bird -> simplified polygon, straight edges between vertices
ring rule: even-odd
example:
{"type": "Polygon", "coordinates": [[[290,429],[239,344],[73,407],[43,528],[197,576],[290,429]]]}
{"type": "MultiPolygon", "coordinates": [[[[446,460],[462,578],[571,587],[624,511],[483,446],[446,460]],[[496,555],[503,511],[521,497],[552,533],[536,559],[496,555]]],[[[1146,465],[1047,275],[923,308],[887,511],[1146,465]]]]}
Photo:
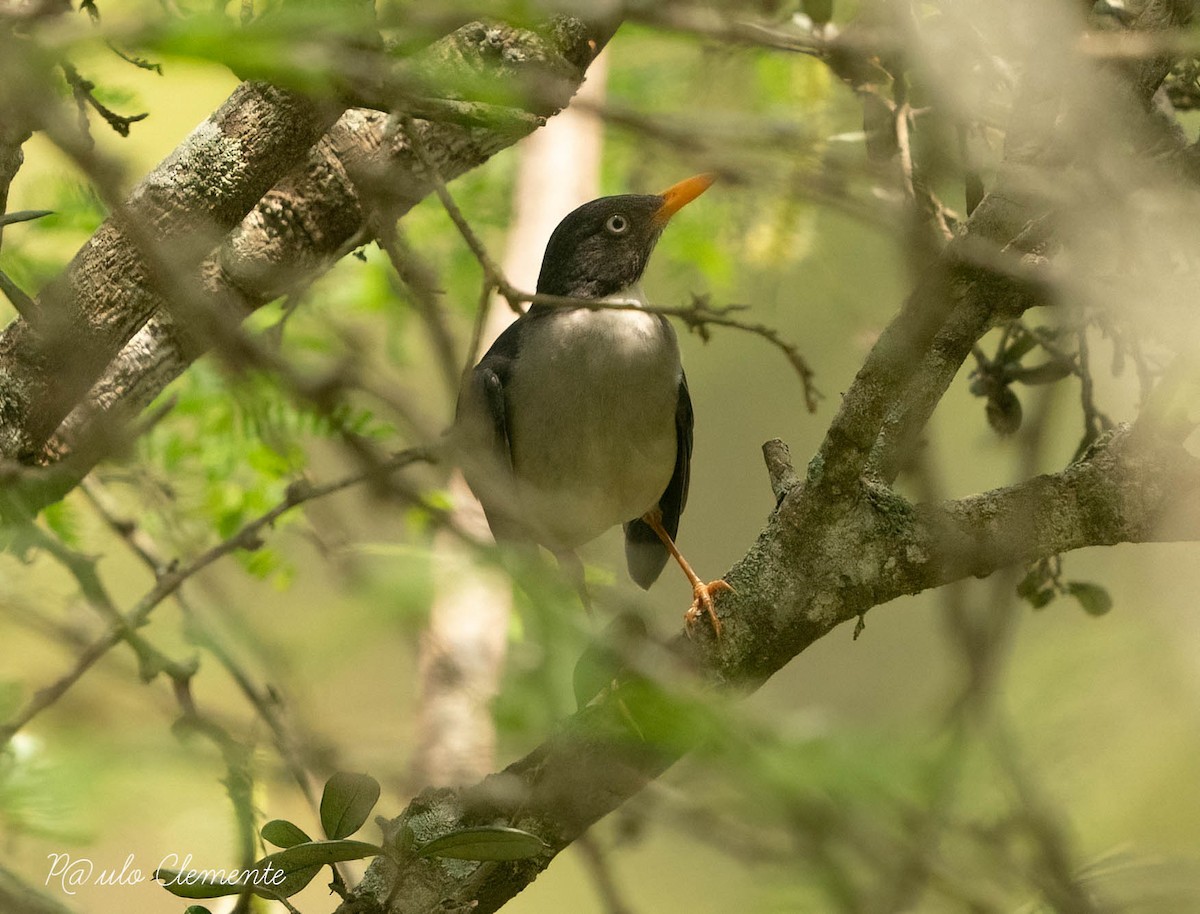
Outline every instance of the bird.
{"type": "Polygon", "coordinates": [[[606,196],[581,205],[562,219],[547,243],[536,288],[537,295],[572,300],[561,304],[536,301],[498,337],[461,384],[452,434],[464,479],[481,504],[497,542],[534,542],[548,549],[574,577],[586,608],[590,606],[576,549],[618,524],[623,525],[628,571],[638,585],[647,590],[673,557],[693,588],[693,601],[685,616],[687,633],[705,615],[719,639],[723,630],[713,603],[719,593],[733,589],[723,580],[703,583],[674,543],[688,495],[693,445],[693,409],[675,332],[664,316],[650,311],[640,282],[655,245],[671,217],[710,187],[716,176],[702,173],[675,184],[661,193],[606,196]]]}

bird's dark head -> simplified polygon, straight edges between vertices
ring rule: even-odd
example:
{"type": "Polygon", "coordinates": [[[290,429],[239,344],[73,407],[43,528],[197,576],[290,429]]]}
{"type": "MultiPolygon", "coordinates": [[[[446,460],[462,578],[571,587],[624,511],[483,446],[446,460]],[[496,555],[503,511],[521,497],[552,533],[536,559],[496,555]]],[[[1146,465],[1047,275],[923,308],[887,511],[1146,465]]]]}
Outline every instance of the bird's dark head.
{"type": "Polygon", "coordinates": [[[612,295],[639,281],[661,232],[673,214],[706,190],[715,181],[715,176],[704,174],[687,179],[656,195],[621,195],[601,198],[582,205],[564,218],[553,232],[546,249],[537,287],[538,293],[596,300],[612,295]]]}

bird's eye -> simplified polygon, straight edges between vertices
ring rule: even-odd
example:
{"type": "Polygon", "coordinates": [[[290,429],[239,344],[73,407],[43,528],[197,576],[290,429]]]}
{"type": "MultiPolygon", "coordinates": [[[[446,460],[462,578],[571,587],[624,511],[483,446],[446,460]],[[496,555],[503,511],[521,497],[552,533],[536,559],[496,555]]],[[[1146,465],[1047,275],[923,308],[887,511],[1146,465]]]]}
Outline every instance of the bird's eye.
{"type": "Polygon", "coordinates": [[[628,220],[623,214],[614,214],[607,219],[605,223],[606,230],[612,234],[617,235],[622,234],[628,230],[629,224],[628,220]]]}

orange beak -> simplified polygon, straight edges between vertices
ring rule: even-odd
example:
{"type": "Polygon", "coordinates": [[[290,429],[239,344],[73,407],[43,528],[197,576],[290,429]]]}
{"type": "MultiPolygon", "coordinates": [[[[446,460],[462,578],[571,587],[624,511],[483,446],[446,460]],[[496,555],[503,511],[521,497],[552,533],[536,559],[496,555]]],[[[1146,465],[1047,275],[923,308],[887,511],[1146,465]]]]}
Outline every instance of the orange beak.
{"type": "Polygon", "coordinates": [[[684,206],[696,198],[711,186],[717,178],[716,174],[704,173],[684,180],[668,188],[660,194],[663,202],[653,216],[653,221],[656,226],[663,226],[677,212],[684,206]]]}

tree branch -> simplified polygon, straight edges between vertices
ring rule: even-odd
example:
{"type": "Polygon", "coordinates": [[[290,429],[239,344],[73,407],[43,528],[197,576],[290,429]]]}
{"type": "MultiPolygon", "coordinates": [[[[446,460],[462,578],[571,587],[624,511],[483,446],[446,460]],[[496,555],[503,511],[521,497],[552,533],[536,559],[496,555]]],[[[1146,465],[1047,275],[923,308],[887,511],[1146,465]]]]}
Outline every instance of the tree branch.
{"type": "Polygon", "coordinates": [[[254,549],[261,545],[260,533],[293,508],[307,502],[333,494],[366,481],[384,479],[391,473],[417,462],[433,460],[433,450],[412,448],[398,453],[382,464],[322,485],[294,483],[279,504],[244,525],[234,534],[183,565],[169,568],[157,575],[156,583],[127,613],[118,616],[106,632],[85,648],[69,671],[53,683],[37,692],[22,709],[0,727],[0,749],[32,719],[60,698],[109,650],[143,625],[156,607],[177,592],[184,583],[219,559],[239,549],[254,549]]]}
{"type": "MultiPolygon", "coordinates": [[[[346,242],[360,237],[371,208],[363,206],[364,195],[394,218],[399,218],[435,188],[430,173],[415,155],[413,138],[382,113],[353,108],[332,126],[304,162],[267,193],[202,269],[204,290],[225,314],[243,316],[325,272],[343,253],[346,242]]],[[[557,19],[543,36],[529,31],[474,22],[459,29],[418,57],[418,63],[487,73],[493,79],[523,86],[546,80],[555,90],[540,101],[538,115],[549,115],[566,105],[592,59],[615,29],[615,22],[586,25],[574,19],[557,19]]],[[[59,430],[50,449],[55,458],[71,451],[71,445],[119,404],[133,414],[148,405],[169,382],[180,375],[209,345],[174,319],[160,301],[156,312],[121,353],[59,430]]],[[[524,135],[510,123],[498,128],[467,127],[453,120],[439,122],[412,120],[415,137],[447,181],[477,166],[524,135]]]]}
{"type": "MultiPolygon", "coordinates": [[[[76,256],[65,272],[38,295],[39,327],[18,319],[0,334],[0,456],[31,461],[45,441],[125,343],[160,305],[138,250],[112,218],[104,223],[76,256]]],[[[195,242],[198,223],[221,233],[235,225],[282,174],[299,162],[336,115],[298,95],[261,83],[243,83],[209,119],[134,189],[126,204],[128,217],[151,229],[159,243],[172,246],[181,261],[199,263],[209,252],[195,242]]],[[[26,110],[46,100],[21,66],[30,64],[26,54],[0,54],[0,86],[10,87],[0,100],[4,109],[19,111],[30,123],[37,123],[36,112],[26,110]]]]}
{"type": "MultiPolygon", "coordinates": [[[[1180,509],[1184,492],[1192,503],[1200,497],[1200,462],[1178,445],[1124,426],[1099,442],[1085,458],[1058,473],[956,501],[914,506],[883,487],[863,483],[855,495],[831,501],[821,489],[804,483],[791,488],[750,552],[724,577],[737,589],[718,604],[726,634],[719,642],[678,637],[672,648],[702,666],[715,683],[738,690],[752,690],[831,629],[897,597],[1089,545],[1200,539],[1200,513],[1180,509]]],[[[435,860],[411,860],[398,872],[390,862],[376,862],[361,890],[382,899],[401,881],[391,914],[429,910],[437,903],[452,902],[482,913],[495,910],[535,878],[556,854],[688,751],[697,736],[675,720],[684,712],[678,702],[638,677],[622,677],[622,684],[563,723],[558,731],[529,755],[470,789],[425,791],[400,817],[420,834],[434,823],[441,832],[481,824],[510,824],[536,833],[551,847],[544,856],[513,864],[477,864],[472,874],[435,860]]]]}

